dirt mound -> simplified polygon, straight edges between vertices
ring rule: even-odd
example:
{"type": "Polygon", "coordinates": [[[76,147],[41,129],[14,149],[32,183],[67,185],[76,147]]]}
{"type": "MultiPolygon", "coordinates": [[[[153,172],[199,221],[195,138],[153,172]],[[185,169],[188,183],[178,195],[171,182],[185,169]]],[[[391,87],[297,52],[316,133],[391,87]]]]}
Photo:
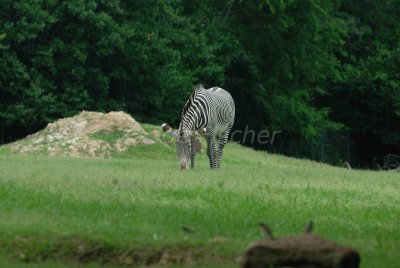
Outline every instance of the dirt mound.
{"type": "Polygon", "coordinates": [[[111,157],[113,152],[122,152],[126,150],[131,146],[143,144],[152,144],[156,142],[148,137],[148,134],[137,121],[134,120],[130,115],[123,112],[110,112],[106,114],[98,112],[90,112],[84,111],[77,115],[69,118],[61,119],[53,123],[49,123],[46,128],[32,135],[28,136],[24,139],[16,142],[12,145],[11,150],[18,153],[36,153],[61,156],[88,157],[111,157]]]}

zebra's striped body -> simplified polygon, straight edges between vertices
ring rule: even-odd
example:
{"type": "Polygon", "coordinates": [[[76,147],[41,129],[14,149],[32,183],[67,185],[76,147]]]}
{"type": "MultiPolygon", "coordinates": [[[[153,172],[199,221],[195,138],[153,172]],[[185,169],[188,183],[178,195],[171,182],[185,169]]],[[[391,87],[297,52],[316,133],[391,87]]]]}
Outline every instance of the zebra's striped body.
{"type": "MultiPolygon", "coordinates": [[[[194,148],[194,137],[192,133],[197,130],[206,130],[205,136],[207,141],[207,154],[209,158],[211,168],[219,168],[223,149],[228,139],[229,134],[234,122],[235,112],[235,104],[230,94],[222,88],[216,87],[205,89],[202,85],[198,85],[194,89],[192,94],[184,107],[178,132],[180,136],[190,138],[191,142],[191,167],[194,168],[195,151],[194,148]]],[[[178,157],[179,155],[179,149],[177,143],[178,157]]]]}

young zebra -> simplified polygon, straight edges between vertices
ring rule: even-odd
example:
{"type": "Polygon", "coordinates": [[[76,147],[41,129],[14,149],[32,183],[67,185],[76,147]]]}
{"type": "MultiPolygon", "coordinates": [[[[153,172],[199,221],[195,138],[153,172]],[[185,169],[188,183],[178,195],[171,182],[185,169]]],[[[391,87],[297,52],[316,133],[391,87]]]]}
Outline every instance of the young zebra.
{"type": "Polygon", "coordinates": [[[200,134],[205,136],[207,141],[207,153],[210,163],[210,168],[219,168],[223,149],[228,139],[229,133],[234,123],[235,111],[235,104],[230,94],[222,88],[216,87],[205,89],[201,84],[194,87],[193,91],[182,111],[181,121],[178,129],[174,130],[166,123],[162,124],[162,128],[164,132],[168,132],[174,135],[176,139],[176,147],[181,169],[188,169],[190,156],[191,168],[195,166],[195,150],[194,146],[195,134],[196,129],[200,134]]]}

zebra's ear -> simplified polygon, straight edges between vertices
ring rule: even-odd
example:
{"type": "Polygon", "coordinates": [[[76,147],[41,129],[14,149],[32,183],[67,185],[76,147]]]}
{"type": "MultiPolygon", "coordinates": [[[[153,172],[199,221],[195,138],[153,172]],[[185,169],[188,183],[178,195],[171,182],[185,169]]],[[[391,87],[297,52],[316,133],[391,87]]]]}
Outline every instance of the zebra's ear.
{"type": "Polygon", "coordinates": [[[163,131],[167,133],[172,133],[173,130],[171,126],[170,127],[167,123],[163,123],[162,126],[161,125],[163,131]]]}
{"type": "Polygon", "coordinates": [[[204,89],[203,83],[202,85],[201,83],[196,85],[193,87],[193,92],[196,92],[198,90],[204,89]]]}

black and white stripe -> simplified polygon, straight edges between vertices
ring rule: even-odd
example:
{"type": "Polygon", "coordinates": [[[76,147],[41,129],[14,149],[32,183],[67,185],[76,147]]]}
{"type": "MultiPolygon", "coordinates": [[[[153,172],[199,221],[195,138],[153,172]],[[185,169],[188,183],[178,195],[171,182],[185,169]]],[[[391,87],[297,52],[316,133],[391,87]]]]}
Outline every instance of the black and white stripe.
{"type": "MultiPolygon", "coordinates": [[[[219,168],[223,149],[228,139],[229,134],[234,122],[235,112],[235,104],[230,94],[222,88],[216,87],[205,89],[202,85],[198,85],[194,89],[182,112],[181,122],[179,128],[180,135],[184,136],[187,133],[191,133],[196,130],[202,129],[206,129],[205,135],[207,142],[207,154],[209,158],[211,168],[219,168]]],[[[192,167],[194,167],[194,158],[195,154],[192,149],[191,157],[192,167]]],[[[194,143],[194,136],[191,136],[192,144],[194,143]]]]}

